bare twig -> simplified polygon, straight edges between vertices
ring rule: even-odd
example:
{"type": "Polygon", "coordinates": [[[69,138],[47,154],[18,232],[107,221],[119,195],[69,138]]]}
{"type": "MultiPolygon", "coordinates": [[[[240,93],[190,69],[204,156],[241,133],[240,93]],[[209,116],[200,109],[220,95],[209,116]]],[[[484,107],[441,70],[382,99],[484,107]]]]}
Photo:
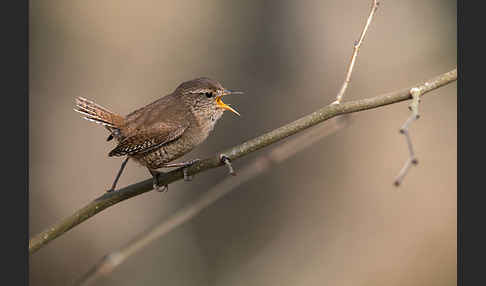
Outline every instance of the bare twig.
{"type": "MultiPolygon", "coordinates": [[[[329,105],[322,108],[297,120],[224,151],[217,154],[225,154],[229,159],[233,161],[248,154],[275,143],[285,138],[339,115],[373,109],[411,99],[410,88],[408,88],[383,95],[344,103],[337,105],[329,105]]],[[[130,198],[147,192],[152,190],[152,178],[126,187],[116,192],[105,193],[96,199],[66,218],[40,233],[32,237],[29,242],[29,253],[32,254],[51,241],[88,219],[105,209],[120,202],[130,198]]],[[[220,155],[216,155],[198,162],[187,168],[189,175],[193,175],[204,171],[224,165],[219,156],[220,155]]],[[[457,69],[438,76],[426,82],[427,88],[421,90],[422,95],[441,86],[451,83],[457,79],[457,69]]],[[[176,169],[162,175],[159,179],[160,185],[166,185],[183,178],[183,173],[181,169],[176,169]]],[[[416,86],[422,86],[425,84],[420,84],[416,86]]]]}
{"type": "Polygon", "coordinates": [[[394,181],[394,185],[398,186],[402,183],[404,178],[412,165],[418,165],[418,160],[415,155],[412,142],[410,137],[409,128],[410,124],[416,120],[420,118],[418,108],[420,101],[420,96],[430,88],[431,82],[425,82],[424,84],[417,87],[413,87],[410,91],[412,97],[412,101],[409,106],[409,109],[413,112],[410,116],[399,130],[401,134],[405,136],[409,152],[409,157],[394,181]]]}
{"type": "Polygon", "coordinates": [[[348,86],[350,82],[352,73],[359,50],[374,16],[375,13],[379,5],[379,1],[373,0],[372,1],[370,12],[365,25],[361,33],[359,40],[354,43],[354,49],[348,68],[345,79],[341,88],[337,95],[336,100],[331,104],[340,104],[348,86]]]}
{"type": "MultiPolygon", "coordinates": [[[[291,138],[280,145],[274,148],[268,153],[257,158],[243,168],[241,170],[236,178],[228,178],[217,184],[198,198],[136,238],[119,249],[105,256],[78,280],[74,285],[89,285],[101,276],[107,276],[118,266],[137,252],[146,247],[153,241],[162,237],[179,226],[188,221],[207,207],[246,182],[262,174],[270,168],[273,164],[277,164],[296,154],[312,145],[318,141],[344,127],[349,123],[348,115],[344,115],[335,118],[330,122],[301,133],[298,136],[291,138]]],[[[226,162],[229,159],[223,155],[221,160],[226,162]]]]}

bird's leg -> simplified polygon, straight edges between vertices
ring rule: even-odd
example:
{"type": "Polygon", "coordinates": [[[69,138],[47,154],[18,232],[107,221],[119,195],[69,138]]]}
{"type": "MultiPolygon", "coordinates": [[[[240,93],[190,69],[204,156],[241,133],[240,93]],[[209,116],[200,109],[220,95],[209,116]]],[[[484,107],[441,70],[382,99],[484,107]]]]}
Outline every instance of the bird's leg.
{"type": "Polygon", "coordinates": [[[164,172],[162,172],[150,169],[149,167],[148,169],[153,178],[153,189],[159,192],[164,192],[168,190],[168,185],[163,185],[162,188],[159,184],[159,175],[164,172]]]}
{"type": "Polygon", "coordinates": [[[185,161],[187,162],[175,163],[165,164],[164,167],[169,167],[167,168],[174,167],[182,167],[182,169],[184,176],[184,181],[190,181],[192,180],[192,176],[189,176],[187,172],[188,170],[187,168],[200,161],[200,159],[193,159],[195,160],[185,161]]]}
{"type": "Polygon", "coordinates": [[[129,159],[128,155],[124,161],[123,161],[121,166],[113,183],[111,189],[110,189],[106,192],[110,192],[115,191],[116,185],[125,167],[127,162],[129,159]]]}

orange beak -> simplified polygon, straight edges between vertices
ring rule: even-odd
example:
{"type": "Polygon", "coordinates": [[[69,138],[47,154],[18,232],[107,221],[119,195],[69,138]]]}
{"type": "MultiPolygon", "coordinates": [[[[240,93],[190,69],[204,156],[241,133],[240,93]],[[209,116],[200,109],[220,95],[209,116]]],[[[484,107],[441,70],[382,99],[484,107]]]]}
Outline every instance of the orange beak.
{"type": "Polygon", "coordinates": [[[236,94],[242,94],[242,92],[236,91],[225,90],[223,94],[219,96],[216,97],[216,102],[220,108],[231,111],[240,116],[240,114],[234,109],[222,101],[222,97],[223,95],[236,94]]]}

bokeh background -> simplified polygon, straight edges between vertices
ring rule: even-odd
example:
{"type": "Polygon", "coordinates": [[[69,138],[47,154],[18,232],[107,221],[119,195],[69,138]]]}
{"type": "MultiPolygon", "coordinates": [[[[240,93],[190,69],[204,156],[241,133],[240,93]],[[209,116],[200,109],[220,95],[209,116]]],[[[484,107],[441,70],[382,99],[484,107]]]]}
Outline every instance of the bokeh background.
{"type": "MultiPolygon", "coordinates": [[[[83,96],[124,115],[173,91],[180,82],[201,76],[209,76],[222,82],[225,87],[245,91],[245,96],[226,98],[242,113],[241,118],[226,113],[207,142],[182,159],[203,158],[296,119],[332,102],[343,80],[354,42],[358,38],[369,11],[370,0],[292,1],[148,1],[93,0],[77,1],[30,1],[30,193],[29,205],[30,235],[36,234],[89,202],[110,186],[121,162],[121,158],[108,158],[107,154],[114,144],[106,141],[106,129],[80,118],[72,109],[75,96],[83,96]]],[[[391,183],[408,157],[405,138],[397,132],[409,115],[406,102],[352,115],[350,126],[320,141],[304,151],[239,187],[196,217],[130,258],[110,275],[97,281],[97,285],[456,285],[456,210],[457,85],[454,83],[426,95],[420,105],[421,118],[411,126],[411,134],[420,163],[410,171],[402,186],[395,188],[391,183]]],[[[361,50],[345,100],[360,99],[403,88],[450,70],[456,66],[456,2],[440,0],[383,1],[361,50]]],[[[220,168],[196,176],[192,183],[178,182],[170,185],[168,193],[149,192],[108,209],[63,235],[30,257],[30,285],[67,285],[86,271],[104,255],[116,249],[210,189],[217,182],[228,179],[226,169],[220,168]]],[[[130,162],[118,186],[124,186],[149,178],[145,168],[130,162]]],[[[270,147],[234,162],[237,170],[269,151],[270,147]]]]}

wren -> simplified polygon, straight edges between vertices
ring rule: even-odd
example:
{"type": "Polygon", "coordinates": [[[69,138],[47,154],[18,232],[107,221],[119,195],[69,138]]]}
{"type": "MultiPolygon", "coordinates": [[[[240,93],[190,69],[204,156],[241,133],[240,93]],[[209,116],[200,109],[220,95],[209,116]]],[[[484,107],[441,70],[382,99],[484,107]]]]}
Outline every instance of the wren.
{"type": "MultiPolygon", "coordinates": [[[[132,159],[148,169],[153,178],[153,186],[155,190],[161,191],[158,180],[160,172],[156,169],[175,167],[183,167],[185,180],[190,180],[185,170],[191,165],[198,161],[198,159],[180,163],[169,163],[186,154],[192,150],[206,139],[226,109],[240,115],[237,111],[223,102],[221,97],[231,94],[239,94],[243,92],[226,90],[218,81],[209,78],[201,77],[181,84],[171,93],[125,116],[117,114],[91,101],[81,97],[77,97],[75,111],[81,113],[83,118],[102,125],[110,132],[107,141],[114,139],[118,142],[117,146],[109,152],[108,156],[126,157],[121,166],[111,188],[107,192],[114,191],[118,181],[128,160],[132,159]]],[[[162,191],[167,190],[167,185],[164,185],[162,191]]]]}

